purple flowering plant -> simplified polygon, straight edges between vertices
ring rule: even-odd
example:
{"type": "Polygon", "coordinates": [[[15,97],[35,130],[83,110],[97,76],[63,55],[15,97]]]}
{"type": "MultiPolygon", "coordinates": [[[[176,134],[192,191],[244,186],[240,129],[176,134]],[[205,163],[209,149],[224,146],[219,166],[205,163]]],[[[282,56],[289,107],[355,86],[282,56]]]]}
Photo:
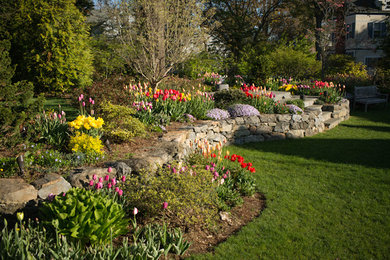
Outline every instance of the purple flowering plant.
{"type": "Polygon", "coordinates": [[[229,118],[230,116],[229,112],[225,110],[217,108],[215,108],[208,111],[207,110],[206,116],[214,120],[221,120],[229,118]]]}
{"type": "Polygon", "coordinates": [[[252,116],[259,116],[260,114],[258,110],[254,107],[250,105],[246,104],[236,104],[231,106],[228,109],[228,111],[232,118],[233,117],[252,116]]]}

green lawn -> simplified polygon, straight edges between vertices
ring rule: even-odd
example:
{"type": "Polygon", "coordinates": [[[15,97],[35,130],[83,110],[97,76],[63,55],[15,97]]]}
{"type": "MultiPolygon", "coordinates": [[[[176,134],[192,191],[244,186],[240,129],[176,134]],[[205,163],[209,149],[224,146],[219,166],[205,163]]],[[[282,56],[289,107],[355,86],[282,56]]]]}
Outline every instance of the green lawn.
{"type": "Polygon", "coordinates": [[[44,104],[44,109],[47,110],[53,110],[57,112],[60,104],[62,109],[66,114],[66,117],[67,121],[71,121],[75,119],[78,115],[79,111],[77,107],[73,107],[70,99],[61,98],[57,98],[53,97],[54,98],[46,98],[46,100],[44,104]]]}
{"type": "Polygon", "coordinates": [[[230,152],[242,155],[248,160],[255,163],[258,189],[267,197],[267,206],[260,216],[222,244],[216,247],[213,254],[193,256],[197,259],[340,259],[390,259],[390,109],[384,110],[382,106],[370,107],[368,113],[360,112],[354,113],[352,117],[334,129],[310,138],[261,143],[229,147],[230,152]]]}

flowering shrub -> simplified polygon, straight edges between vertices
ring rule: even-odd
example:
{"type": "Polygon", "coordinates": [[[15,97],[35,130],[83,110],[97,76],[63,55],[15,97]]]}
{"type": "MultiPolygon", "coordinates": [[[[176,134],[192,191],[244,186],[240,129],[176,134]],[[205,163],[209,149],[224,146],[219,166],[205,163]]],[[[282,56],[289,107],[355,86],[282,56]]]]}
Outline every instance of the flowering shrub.
{"type": "Polygon", "coordinates": [[[288,107],[290,113],[293,114],[302,114],[303,112],[303,110],[299,107],[295,105],[291,104],[287,104],[286,106],[288,107]]]}
{"type": "Polygon", "coordinates": [[[87,154],[93,155],[94,154],[98,155],[102,155],[103,151],[102,150],[103,146],[102,142],[99,137],[90,136],[90,135],[84,133],[76,132],[76,135],[71,137],[70,140],[69,146],[73,153],[74,152],[81,152],[87,154]]]}
{"type": "Polygon", "coordinates": [[[252,116],[256,115],[260,115],[259,111],[254,107],[250,105],[244,104],[235,104],[228,108],[228,111],[232,118],[233,117],[252,116]]]}
{"type": "Polygon", "coordinates": [[[206,116],[211,119],[216,120],[221,120],[229,118],[230,116],[229,112],[225,110],[217,108],[215,108],[208,111],[207,110],[206,116]]]}

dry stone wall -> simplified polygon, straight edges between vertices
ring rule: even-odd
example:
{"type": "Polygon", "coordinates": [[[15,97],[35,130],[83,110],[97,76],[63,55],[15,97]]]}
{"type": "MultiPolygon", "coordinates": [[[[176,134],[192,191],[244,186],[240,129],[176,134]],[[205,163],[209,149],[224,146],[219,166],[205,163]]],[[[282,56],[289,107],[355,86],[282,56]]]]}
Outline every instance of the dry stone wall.
{"type": "Polygon", "coordinates": [[[300,115],[282,114],[262,114],[258,116],[240,117],[217,121],[204,121],[197,125],[186,127],[187,133],[187,137],[185,143],[187,147],[196,140],[207,139],[211,144],[226,141],[227,144],[240,144],[252,142],[258,142],[276,140],[282,140],[288,138],[299,138],[313,135],[334,127],[344,120],[349,119],[349,100],[344,100],[338,104],[332,105],[313,105],[306,108],[304,113],[300,115]]]}
{"type": "Polygon", "coordinates": [[[157,168],[156,164],[163,165],[175,160],[181,160],[192,151],[194,146],[190,146],[197,140],[207,139],[211,145],[221,142],[228,144],[241,144],[251,142],[259,142],[275,140],[282,140],[288,138],[299,138],[312,135],[337,126],[340,122],[349,118],[349,100],[344,100],[337,105],[313,105],[305,108],[304,113],[300,115],[280,114],[263,114],[258,116],[240,117],[217,121],[203,121],[199,123],[185,126],[178,130],[165,133],[161,138],[159,145],[144,148],[145,152],[127,159],[116,162],[107,162],[104,168],[85,167],[74,170],[66,181],[62,176],[55,174],[48,174],[30,185],[21,179],[0,179],[0,213],[7,214],[12,214],[29,203],[36,205],[38,199],[45,199],[50,193],[57,195],[67,191],[72,187],[87,186],[93,174],[102,177],[106,175],[108,166],[112,167],[111,177],[119,178],[123,175],[136,174],[144,169],[149,174],[153,174],[157,168]]]}

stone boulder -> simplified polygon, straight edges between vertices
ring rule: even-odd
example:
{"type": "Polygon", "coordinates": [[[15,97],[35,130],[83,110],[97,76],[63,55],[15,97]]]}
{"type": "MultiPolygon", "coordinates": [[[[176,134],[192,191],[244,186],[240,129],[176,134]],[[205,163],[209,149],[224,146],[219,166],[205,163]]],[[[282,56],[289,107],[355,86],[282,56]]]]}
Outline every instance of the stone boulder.
{"type": "Polygon", "coordinates": [[[92,180],[92,176],[95,174],[98,178],[102,177],[103,179],[107,174],[111,177],[109,178],[117,177],[117,172],[115,168],[112,168],[112,169],[111,173],[108,173],[108,168],[90,167],[84,167],[80,168],[74,169],[74,171],[70,174],[69,179],[70,184],[74,187],[87,187],[89,184],[90,180],[92,180]]]}
{"type": "Polygon", "coordinates": [[[2,178],[0,181],[0,213],[7,214],[14,214],[18,210],[22,208],[29,202],[33,200],[37,199],[37,190],[31,185],[27,183],[22,179],[19,178],[15,179],[2,178]]]}
{"type": "Polygon", "coordinates": [[[52,173],[48,173],[50,174],[47,174],[42,178],[32,183],[34,187],[38,190],[38,197],[42,199],[46,199],[50,194],[58,195],[65,192],[65,193],[72,187],[64,178],[57,174],[52,173]]]}

